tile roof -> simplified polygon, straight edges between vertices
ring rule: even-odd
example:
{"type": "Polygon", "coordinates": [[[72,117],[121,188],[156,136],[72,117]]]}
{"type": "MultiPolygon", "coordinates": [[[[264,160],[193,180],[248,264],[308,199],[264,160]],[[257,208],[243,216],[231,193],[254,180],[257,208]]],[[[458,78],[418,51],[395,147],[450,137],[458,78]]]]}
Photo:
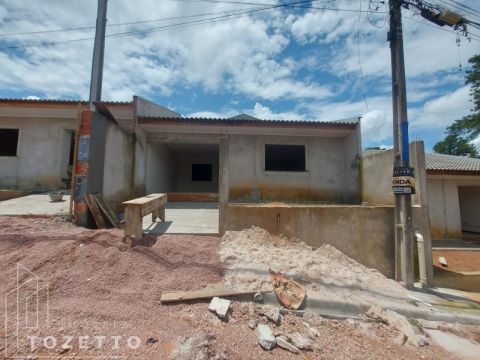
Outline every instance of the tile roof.
{"type": "Polygon", "coordinates": [[[426,166],[426,170],[459,171],[469,171],[476,172],[480,171],[480,158],[475,158],[449,155],[434,153],[425,153],[426,166]]]}

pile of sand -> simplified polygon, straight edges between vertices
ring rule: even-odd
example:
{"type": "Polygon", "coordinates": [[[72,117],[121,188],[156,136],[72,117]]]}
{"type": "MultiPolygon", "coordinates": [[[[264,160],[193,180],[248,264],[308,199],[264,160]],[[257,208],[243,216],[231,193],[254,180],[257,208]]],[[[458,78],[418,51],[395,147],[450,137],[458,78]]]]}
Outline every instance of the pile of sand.
{"type": "Polygon", "coordinates": [[[350,258],[334,247],[327,244],[315,249],[296,239],[272,235],[265,230],[257,227],[253,227],[240,231],[228,232],[224,235],[219,252],[220,258],[226,265],[224,280],[226,287],[271,290],[269,269],[285,273],[303,284],[307,289],[309,296],[334,300],[371,303],[373,302],[382,305],[393,300],[404,302],[408,292],[396,282],[387,278],[377,270],[368,268],[350,258]]]}

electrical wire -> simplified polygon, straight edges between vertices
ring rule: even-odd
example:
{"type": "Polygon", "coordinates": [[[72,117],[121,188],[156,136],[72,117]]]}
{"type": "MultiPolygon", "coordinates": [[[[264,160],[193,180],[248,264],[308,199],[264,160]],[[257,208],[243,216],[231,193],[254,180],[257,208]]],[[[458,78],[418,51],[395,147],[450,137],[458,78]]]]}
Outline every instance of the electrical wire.
{"type": "MultiPolygon", "coordinates": [[[[234,13],[246,10],[248,9],[237,9],[230,11],[222,11],[190,15],[170,17],[147,20],[134,21],[122,23],[110,24],[106,24],[107,27],[113,27],[131,25],[135,25],[147,23],[167,21],[171,20],[189,18],[208,16],[221,14],[234,13]]],[[[67,28],[44,30],[27,32],[7,33],[0,33],[0,36],[15,36],[24,35],[39,34],[60,32],[88,30],[95,29],[95,26],[85,27],[67,28]]]]}
{"type": "MultiPolygon", "coordinates": [[[[310,1],[299,1],[295,3],[271,5],[261,8],[242,11],[231,14],[203,19],[189,21],[161,26],[147,29],[130,31],[111,34],[108,34],[104,37],[110,37],[112,38],[130,35],[143,34],[160,31],[167,29],[188,26],[192,26],[233,19],[249,14],[281,8],[288,7],[297,7],[304,3],[310,3],[310,1]]],[[[68,44],[86,41],[95,39],[93,37],[84,37],[86,38],[81,38],[59,41],[16,45],[1,47],[0,50],[14,49],[44,46],[54,46],[64,44],[68,44]]],[[[342,11],[357,12],[360,10],[348,9],[334,9],[326,8],[304,7],[310,9],[315,9],[335,11],[342,11]]]]}

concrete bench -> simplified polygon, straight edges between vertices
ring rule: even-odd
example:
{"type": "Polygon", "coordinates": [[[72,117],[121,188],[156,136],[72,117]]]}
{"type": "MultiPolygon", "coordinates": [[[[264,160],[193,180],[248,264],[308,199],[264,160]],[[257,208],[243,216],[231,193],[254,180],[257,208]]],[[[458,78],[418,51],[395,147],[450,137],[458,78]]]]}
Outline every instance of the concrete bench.
{"type": "Polygon", "coordinates": [[[163,221],[165,221],[165,207],[167,200],[167,194],[157,193],[156,194],[152,194],[139,198],[127,201],[122,203],[125,210],[125,224],[124,233],[126,238],[130,238],[133,240],[141,240],[143,232],[142,227],[142,221],[144,216],[150,213],[152,214],[152,222],[155,222],[158,217],[163,221]]]}

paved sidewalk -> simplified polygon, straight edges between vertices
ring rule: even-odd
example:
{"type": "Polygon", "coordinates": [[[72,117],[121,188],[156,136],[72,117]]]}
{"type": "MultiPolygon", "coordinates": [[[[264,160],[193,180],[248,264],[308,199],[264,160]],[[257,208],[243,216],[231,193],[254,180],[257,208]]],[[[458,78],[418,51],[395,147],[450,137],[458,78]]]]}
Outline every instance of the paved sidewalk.
{"type": "Polygon", "coordinates": [[[219,211],[217,203],[205,202],[173,202],[167,203],[166,210],[166,221],[162,223],[159,219],[154,223],[151,222],[151,215],[145,216],[143,220],[143,228],[145,233],[193,234],[218,234],[219,230],[219,211]]]}
{"type": "Polygon", "coordinates": [[[8,200],[0,201],[0,215],[45,215],[49,216],[58,215],[67,215],[69,210],[70,194],[65,194],[62,201],[58,202],[51,202],[47,192],[40,194],[35,194],[12,199],[8,200]]]}

